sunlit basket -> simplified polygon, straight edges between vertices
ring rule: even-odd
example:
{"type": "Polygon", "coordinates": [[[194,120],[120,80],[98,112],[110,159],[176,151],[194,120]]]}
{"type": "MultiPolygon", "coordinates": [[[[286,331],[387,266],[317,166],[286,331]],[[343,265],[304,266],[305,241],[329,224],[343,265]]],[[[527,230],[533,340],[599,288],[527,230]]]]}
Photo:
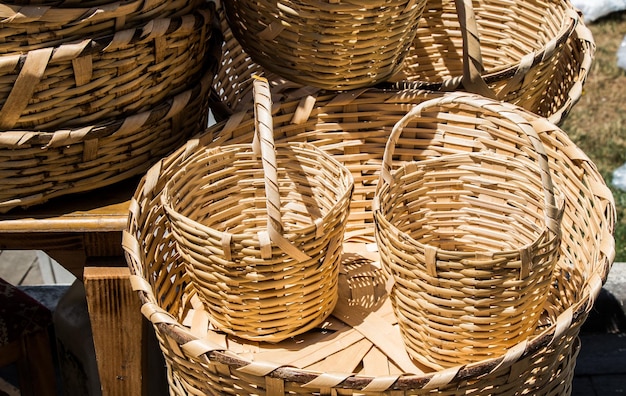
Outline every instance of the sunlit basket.
{"type": "Polygon", "coordinates": [[[0,1],[0,54],[19,54],[38,49],[91,38],[109,35],[121,30],[135,28],[154,19],[186,15],[202,4],[199,0],[126,0],[114,1],[110,0],[74,1],[41,0],[0,1]]]}
{"type": "Polygon", "coordinates": [[[221,33],[215,33],[212,25],[216,16],[214,6],[197,7],[193,12],[179,17],[153,19],[140,27],[118,31],[114,34],[97,37],[83,37],[78,41],[51,46],[12,55],[0,55],[0,129],[4,131],[16,129],[32,129],[43,131],[59,127],[68,128],[87,125],[98,122],[106,118],[123,117],[145,110],[182,91],[193,81],[199,79],[211,46],[221,45],[221,33]]]}
{"type": "Polygon", "coordinates": [[[195,82],[189,89],[163,101],[148,110],[122,118],[114,118],[81,127],[46,131],[0,131],[0,162],[4,171],[0,176],[0,212],[5,212],[13,208],[29,206],[42,203],[54,197],[96,189],[142,174],[161,157],[168,154],[187,140],[190,136],[203,130],[207,126],[208,112],[208,102],[206,98],[212,82],[213,72],[207,72],[202,79],[195,82]]]}
{"type": "MultiPolygon", "coordinates": [[[[570,73],[560,77],[557,65],[567,43],[575,33],[576,26],[580,19],[578,13],[568,0],[534,0],[526,1],[478,0],[430,0],[425,7],[414,42],[405,58],[402,72],[392,78],[408,82],[400,85],[423,89],[464,90],[516,104],[526,109],[547,117],[552,113],[539,113],[540,109],[556,111],[543,103],[553,100],[545,94],[554,80],[561,81],[563,86],[567,85],[570,73]]],[[[560,96],[554,100],[560,102],[560,96]]]]}
{"type": "Polygon", "coordinates": [[[254,61],[270,71],[295,82],[327,89],[347,89],[369,86],[386,79],[400,68],[403,58],[416,33],[416,28],[426,0],[372,0],[368,1],[334,0],[294,0],[268,1],[231,0],[223,2],[229,24],[234,36],[254,61]]]}
{"type": "Polygon", "coordinates": [[[301,143],[273,145],[270,92],[268,82],[257,77],[255,81],[255,140],[253,144],[223,146],[211,149],[201,146],[187,149],[179,171],[171,176],[165,187],[162,202],[193,282],[210,315],[210,321],[216,328],[245,339],[276,342],[314,328],[330,315],[336,304],[338,296],[337,282],[341,249],[353,186],[352,175],[331,156],[312,145],[301,143]]]}
{"type": "Polygon", "coordinates": [[[558,252],[563,201],[556,197],[544,148],[536,132],[526,120],[497,102],[465,94],[458,94],[426,102],[415,107],[395,125],[387,144],[375,199],[376,238],[383,266],[394,283],[391,296],[405,344],[414,359],[427,366],[439,369],[480,361],[500,355],[532,335],[538,323],[547,297],[558,252]],[[488,151],[453,154],[404,164],[392,173],[391,168],[396,142],[402,138],[403,128],[413,120],[415,124],[410,127],[423,130],[434,129],[436,134],[461,134],[528,135],[531,149],[529,161],[488,151]]]}
{"type": "MultiPolygon", "coordinates": [[[[243,342],[207,326],[208,313],[202,309],[160,201],[165,182],[180,169],[186,148],[181,148],[152,167],[142,179],[131,202],[128,229],[124,232],[123,245],[131,272],[131,282],[142,302],[142,312],[153,325],[168,367],[168,381],[171,394],[296,395],[317,395],[322,394],[355,395],[367,392],[374,395],[426,395],[438,392],[446,395],[515,393],[541,395],[570,394],[579,344],[577,336],[606,278],[615,254],[613,231],[615,216],[613,197],[595,166],[564,132],[545,120],[515,108],[524,119],[540,127],[538,133],[546,149],[555,187],[566,196],[559,258],[540,324],[532,336],[512,348],[503,356],[445,370],[421,373],[418,367],[410,368],[395,343],[400,337],[388,299],[381,302],[381,277],[377,275],[375,254],[366,250],[360,256],[351,250],[354,245],[369,245],[344,241],[344,261],[340,275],[340,300],[332,316],[318,328],[277,344],[243,342]]],[[[291,122],[298,104],[274,104],[273,121],[290,125],[293,136],[285,136],[286,129],[274,128],[276,141],[292,141],[294,136],[308,135],[311,142],[335,134],[351,135],[337,127],[349,128],[349,120],[359,120],[361,125],[374,124],[366,115],[377,113],[382,148],[391,129],[389,117],[397,121],[414,105],[422,102],[427,94],[410,91],[387,93],[366,90],[348,98],[347,94],[336,99],[337,106],[314,110],[291,122]],[[318,133],[304,121],[310,116],[325,133],[318,133]],[[345,110],[345,119],[338,117],[339,108],[345,110]]],[[[503,154],[522,156],[531,149],[525,136],[502,136],[496,140],[486,135],[469,136],[433,134],[426,131],[412,131],[405,129],[406,150],[399,150],[406,160],[410,160],[499,147],[503,154]]],[[[251,142],[249,133],[232,134],[224,124],[217,125],[199,137],[198,145],[251,142]],[[218,130],[226,135],[222,141],[216,134],[218,130]]],[[[332,154],[343,164],[351,163],[365,175],[380,169],[380,161],[373,167],[358,158],[379,147],[366,144],[355,136],[353,147],[359,147],[361,154],[347,154],[340,150],[332,154]]],[[[349,218],[360,229],[362,218],[349,218]]],[[[382,150],[368,155],[381,159],[382,150]]],[[[329,98],[318,97],[320,103],[330,102],[329,98]]],[[[373,228],[366,227],[368,235],[373,235],[373,228]]]]}
{"type": "MultiPolygon", "coordinates": [[[[592,34],[583,22],[582,17],[578,14],[575,27],[560,50],[559,55],[550,66],[555,68],[542,92],[536,90],[534,94],[541,96],[523,99],[520,92],[513,94],[509,99],[534,113],[546,117],[558,126],[567,114],[580,98],[583,86],[586,81],[596,49],[592,34]]],[[[220,118],[249,105],[252,99],[250,80],[251,73],[264,74],[273,84],[273,92],[278,93],[281,89],[300,90],[305,89],[312,91],[313,89],[279,77],[260,66],[248,56],[232,33],[223,15],[223,8],[217,7],[225,38],[223,49],[223,61],[216,78],[211,107],[220,118]]],[[[442,82],[445,76],[434,76],[430,82],[380,83],[384,85],[401,86],[421,86],[425,89],[442,90],[442,82]]],[[[503,71],[484,75],[491,86],[502,85],[505,80],[524,72],[520,70],[517,74],[503,71]]],[[[462,47],[457,47],[453,63],[457,71],[453,86],[446,89],[461,88],[462,70],[462,47]]],[[[414,48],[404,61],[406,72],[403,81],[416,80],[410,69],[416,67],[416,56],[414,48]]],[[[434,23],[433,32],[429,31],[430,27],[421,24],[418,30],[424,38],[436,37],[446,33],[434,23]]],[[[443,52],[432,56],[424,66],[429,70],[433,70],[435,63],[441,61],[443,56],[450,58],[452,54],[443,52]]],[[[441,1],[434,1],[434,6],[427,7],[422,22],[428,13],[440,14],[442,5],[441,1]]],[[[454,43],[461,46],[457,23],[454,43]]],[[[455,6],[449,3],[447,8],[455,6]]]]}

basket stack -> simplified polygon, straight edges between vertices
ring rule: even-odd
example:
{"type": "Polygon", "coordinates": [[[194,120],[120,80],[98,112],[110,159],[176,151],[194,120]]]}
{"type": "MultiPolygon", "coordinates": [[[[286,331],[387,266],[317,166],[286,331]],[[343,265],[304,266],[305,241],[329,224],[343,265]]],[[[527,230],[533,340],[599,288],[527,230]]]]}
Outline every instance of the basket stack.
{"type": "Polygon", "coordinates": [[[3,34],[0,40],[0,72],[3,77],[0,92],[0,159],[4,171],[1,179],[0,212],[41,203],[53,197],[102,187],[144,172],[156,160],[206,126],[208,107],[205,97],[211,85],[221,43],[221,34],[215,26],[216,16],[214,5],[188,1],[67,3],[4,5],[1,10],[6,14],[0,24],[3,34]]]}
{"type": "MultiPolygon", "coordinates": [[[[564,132],[546,120],[515,106],[476,97],[488,115],[490,106],[503,106],[527,127],[534,129],[544,146],[555,189],[563,193],[565,202],[557,260],[536,330],[530,336],[507,349],[505,354],[434,371],[409,359],[400,340],[400,330],[384,287],[384,275],[376,264],[379,259],[363,241],[373,239],[374,229],[370,210],[370,227],[364,226],[364,216],[349,218],[347,228],[357,230],[358,237],[346,235],[337,306],[330,317],[316,328],[279,343],[247,342],[211,327],[205,319],[209,315],[193,287],[182,253],[177,248],[161,199],[166,184],[184,161],[189,150],[185,146],[159,162],[143,177],[131,203],[130,221],[123,243],[132,275],[132,283],[143,303],[142,312],[153,324],[168,366],[170,389],[173,394],[211,393],[254,394],[380,394],[423,395],[439,392],[449,394],[505,394],[510,391],[541,395],[570,393],[578,344],[577,335],[608,273],[614,254],[612,231],[615,218],[612,196],[594,165],[571,141],[564,132]]],[[[362,178],[371,174],[374,186],[379,174],[384,147],[392,127],[407,111],[426,100],[451,95],[421,91],[392,92],[369,89],[359,93],[319,96],[313,105],[301,99],[274,104],[273,118],[275,143],[308,141],[324,149],[362,178]],[[351,147],[374,150],[368,139],[381,145],[380,151],[358,155],[349,152],[351,147]]],[[[416,128],[412,123],[405,127],[394,153],[394,169],[405,162],[471,152],[498,151],[498,155],[514,157],[527,165],[533,157],[534,149],[525,135],[508,128],[499,134],[478,130],[470,134],[441,133],[435,128],[416,128]]],[[[194,141],[194,147],[215,147],[252,141],[253,110],[212,127],[194,141]]],[[[429,117],[442,112],[435,108],[429,117]]],[[[360,183],[355,178],[355,195],[360,183]]],[[[492,116],[491,122],[503,122],[492,116]]]]}

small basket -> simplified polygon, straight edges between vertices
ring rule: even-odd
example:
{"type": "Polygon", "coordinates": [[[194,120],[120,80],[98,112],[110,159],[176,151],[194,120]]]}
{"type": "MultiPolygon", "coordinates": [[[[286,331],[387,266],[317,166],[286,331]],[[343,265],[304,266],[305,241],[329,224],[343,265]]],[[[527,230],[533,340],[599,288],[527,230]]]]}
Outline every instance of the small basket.
{"type": "Polygon", "coordinates": [[[65,43],[80,41],[89,38],[111,35],[120,30],[136,28],[154,19],[182,16],[190,13],[201,5],[200,0],[127,0],[113,1],[109,0],[73,1],[44,0],[40,1],[21,0],[9,2],[3,0],[0,4],[0,55],[19,54],[47,47],[55,47],[65,43]]]}
{"type": "MultiPolygon", "coordinates": [[[[184,161],[187,148],[182,147],[153,166],[140,182],[130,205],[129,223],[123,237],[123,245],[131,273],[131,282],[142,302],[142,312],[153,325],[168,368],[167,374],[171,394],[296,395],[370,395],[495,394],[563,395],[571,392],[576,358],[580,345],[577,336],[610,269],[615,252],[612,233],[615,222],[615,209],[611,193],[594,165],[563,131],[541,118],[511,105],[510,110],[535,126],[546,150],[555,187],[566,196],[558,262],[539,326],[532,336],[510,349],[505,356],[420,374],[419,369],[400,369],[383,346],[400,339],[400,335],[388,331],[394,320],[393,312],[377,299],[379,284],[367,273],[354,267],[363,260],[345,254],[340,277],[350,273],[352,298],[340,297],[338,305],[344,307],[344,314],[337,312],[317,328],[277,344],[258,342],[243,343],[206,325],[207,314],[198,300],[161,203],[163,188],[184,161]],[[366,315],[358,308],[376,306],[366,315]],[[336,317],[353,322],[347,325],[336,317]]],[[[521,156],[534,152],[526,136],[510,135],[496,136],[477,132],[471,135],[433,133],[405,128],[403,135],[415,147],[396,151],[397,159],[445,155],[491,147],[521,156]]],[[[341,106],[312,111],[310,116],[318,120],[318,129],[337,125],[338,108],[345,109],[345,120],[363,119],[371,113],[397,121],[411,109],[405,107],[399,117],[390,111],[419,96],[414,92],[377,93],[367,90],[351,102],[341,94],[341,106]],[[357,108],[363,112],[347,113],[357,108]]],[[[250,138],[249,133],[226,127],[224,122],[196,137],[202,146],[216,139],[217,127],[228,138],[221,143],[250,138]]],[[[364,174],[377,173],[364,161],[359,161],[367,149],[377,150],[371,156],[378,157],[378,146],[359,146],[361,155],[346,154],[340,150],[332,154],[343,163],[351,163],[364,174]]],[[[272,119],[291,120],[297,107],[276,104],[272,119]]],[[[321,140],[324,134],[313,133],[295,122],[290,124],[291,131],[301,137],[309,132],[321,140]]],[[[361,228],[363,219],[352,217],[349,221],[361,228]]],[[[285,130],[275,129],[276,142],[285,130]]],[[[344,242],[344,250],[353,244],[344,242]]]]}
{"type": "Polygon", "coordinates": [[[382,0],[364,2],[319,0],[311,1],[298,0],[268,1],[233,0],[224,2],[227,19],[234,35],[251,58],[268,70],[297,83],[335,90],[356,88],[373,85],[388,78],[401,67],[403,58],[415,35],[416,27],[425,4],[426,0],[382,0]]]}
{"type": "Polygon", "coordinates": [[[409,354],[422,364],[439,369],[483,360],[506,353],[508,349],[530,337],[539,321],[558,254],[563,199],[556,200],[545,151],[536,132],[519,117],[514,117],[503,107],[499,109],[496,103],[476,102],[475,115],[471,113],[475,96],[459,96],[429,101],[415,107],[394,127],[385,151],[375,204],[376,237],[383,265],[394,281],[392,300],[409,354]],[[412,120],[418,120],[414,128],[435,128],[441,133],[460,128],[453,115],[445,114],[446,108],[464,106],[462,118],[470,126],[471,118],[482,119],[480,130],[506,135],[509,128],[527,132],[536,151],[537,161],[525,161],[487,151],[455,154],[402,164],[392,175],[391,168],[394,149],[404,127],[412,120]],[[444,115],[420,118],[434,106],[444,115]],[[490,107],[487,114],[483,107],[490,107]]]}
{"type": "Polygon", "coordinates": [[[70,128],[98,122],[106,118],[124,117],[147,109],[186,89],[190,83],[200,78],[212,46],[220,47],[221,34],[214,33],[212,22],[216,16],[214,6],[210,5],[195,9],[192,13],[178,17],[153,19],[140,27],[118,31],[114,34],[98,37],[81,37],[79,41],[41,48],[18,54],[0,56],[0,75],[2,79],[0,86],[0,130],[26,129],[47,130],[59,127],[70,128]]]}
{"type": "Polygon", "coordinates": [[[223,331],[250,340],[276,342],[306,331],[318,325],[331,313],[337,301],[337,281],[341,248],[353,185],[351,174],[332,157],[309,144],[286,144],[274,146],[268,81],[255,78],[255,140],[252,145],[235,145],[208,149],[204,147],[189,149],[180,171],[175,173],[165,185],[162,202],[194,285],[210,314],[211,323],[223,331]]]}
{"type": "Polygon", "coordinates": [[[213,76],[212,72],[207,72],[193,87],[145,111],[122,118],[107,119],[97,123],[77,128],[61,129],[49,132],[35,131],[0,131],[0,158],[4,171],[0,178],[0,213],[19,207],[26,207],[45,202],[51,198],[91,190],[109,185],[143,173],[156,161],[183,143],[192,135],[206,129],[208,117],[208,103],[205,98],[209,91],[213,76]]]}

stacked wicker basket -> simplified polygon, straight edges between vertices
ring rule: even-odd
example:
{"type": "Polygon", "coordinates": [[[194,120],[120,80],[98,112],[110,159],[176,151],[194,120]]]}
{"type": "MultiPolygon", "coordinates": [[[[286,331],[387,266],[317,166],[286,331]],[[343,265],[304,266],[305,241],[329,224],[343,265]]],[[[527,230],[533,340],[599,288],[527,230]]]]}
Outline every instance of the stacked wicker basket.
{"type": "Polygon", "coordinates": [[[5,2],[1,5],[0,70],[1,75],[0,104],[0,156],[2,164],[0,211],[37,204],[57,196],[98,188],[144,172],[157,159],[168,153],[206,125],[208,106],[205,98],[212,80],[217,59],[213,59],[222,41],[220,31],[214,29],[215,8],[200,1],[179,0],[155,1],[126,0],[114,2],[103,1],[83,2],[5,2]]]}
{"type": "Polygon", "coordinates": [[[211,108],[222,120],[150,168],[135,193],[123,242],[134,288],[143,302],[142,313],[152,322],[166,360],[171,394],[296,395],[441,395],[569,394],[579,342],[577,336],[609,271],[614,256],[613,227],[615,216],[613,198],[596,168],[557,125],[577,100],[594,55],[593,39],[568,1],[431,0],[425,1],[236,1],[218,7],[224,39],[223,58],[211,90],[211,108]],[[278,165],[254,150],[260,144],[307,149],[278,165]],[[256,73],[265,76],[272,95],[258,93],[256,73]],[[294,316],[300,304],[313,301],[319,315],[310,322],[311,304],[294,316]],[[266,165],[271,164],[282,178],[268,184],[266,165]],[[342,235],[341,247],[322,241],[342,235]],[[260,130],[272,130],[259,144],[260,130]],[[338,269],[328,269],[340,254],[338,269]],[[280,337],[265,337],[274,327],[280,337]],[[294,302],[294,286],[302,291],[294,302]]]}

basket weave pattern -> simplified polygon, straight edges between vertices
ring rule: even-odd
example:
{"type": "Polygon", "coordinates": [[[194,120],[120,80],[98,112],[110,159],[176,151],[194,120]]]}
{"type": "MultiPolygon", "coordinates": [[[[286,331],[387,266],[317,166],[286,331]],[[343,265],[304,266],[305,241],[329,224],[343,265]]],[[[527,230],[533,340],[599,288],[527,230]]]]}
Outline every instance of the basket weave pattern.
{"type": "Polygon", "coordinates": [[[389,77],[401,66],[404,55],[415,35],[416,27],[425,4],[425,0],[404,0],[332,1],[322,0],[308,1],[296,0],[266,1],[233,0],[224,2],[227,19],[234,35],[251,58],[268,70],[297,83],[329,89],[349,89],[372,85],[389,77]]]}
{"type": "Polygon", "coordinates": [[[163,196],[163,204],[195,286],[210,312],[212,324],[223,331],[251,340],[279,341],[313,328],[328,316],[337,302],[337,281],[341,248],[353,185],[351,174],[334,159],[314,146],[306,144],[274,145],[272,140],[269,91],[267,86],[255,94],[257,114],[256,130],[268,131],[258,139],[269,148],[259,156],[252,145],[227,146],[211,149],[188,150],[189,154],[178,171],[167,184],[163,196]]]}
{"type": "Polygon", "coordinates": [[[439,368],[479,361],[503,354],[511,347],[531,336],[539,320],[548,292],[560,241],[560,221],[562,213],[558,206],[543,145],[537,145],[536,162],[480,152],[450,155],[404,164],[392,174],[390,170],[395,142],[400,139],[403,128],[412,120],[418,120],[412,127],[423,130],[433,128],[436,134],[456,133],[470,135],[475,131],[498,135],[528,134],[531,142],[541,142],[536,132],[493,102],[468,95],[457,94],[419,104],[395,125],[387,145],[376,200],[378,208],[375,212],[376,235],[383,265],[395,281],[392,298],[406,344],[413,358],[428,366],[439,368]]]}
{"type": "Polygon", "coordinates": [[[61,126],[70,127],[89,124],[106,118],[121,117],[145,110],[184,90],[201,75],[211,39],[210,23],[214,14],[206,8],[180,17],[154,19],[139,28],[119,31],[113,35],[96,38],[87,38],[77,42],[42,48],[22,54],[2,56],[0,70],[3,82],[0,88],[0,127],[4,130],[33,128],[39,130],[47,130],[61,126]]]}

